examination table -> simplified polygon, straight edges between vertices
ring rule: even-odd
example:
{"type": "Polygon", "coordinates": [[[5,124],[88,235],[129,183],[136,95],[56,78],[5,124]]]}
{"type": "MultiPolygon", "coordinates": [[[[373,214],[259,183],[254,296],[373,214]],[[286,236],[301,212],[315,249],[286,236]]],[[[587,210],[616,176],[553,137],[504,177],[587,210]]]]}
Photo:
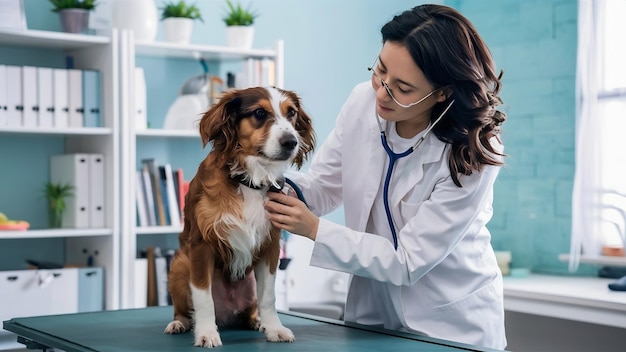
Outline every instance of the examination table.
{"type": "MultiPolygon", "coordinates": [[[[173,307],[148,307],[147,308],[21,318],[14,318],[3,322],[3,328],[18,335],[18,341],[33,349],[56,348],[66,351],[173,351],[177,352],[192,351],[196,352],[206,350],[193,346],[193,333],[189,332],[176,335],[165,334],[163,330],[173,317],[173,307]]],[[[268,343],[261,332],[249,330],[224,329],[220,331],[223,346],[214,351],[311,351],[315,352],[348,351],[362,352],[373,351],[427,351],[431,352],[468,351],[495,351],[490,349],[405,333],[373,328],[299,313],[279,312],[279,316],[283,324],[294,332],[297,340],[293,343],[268,343]]]]}

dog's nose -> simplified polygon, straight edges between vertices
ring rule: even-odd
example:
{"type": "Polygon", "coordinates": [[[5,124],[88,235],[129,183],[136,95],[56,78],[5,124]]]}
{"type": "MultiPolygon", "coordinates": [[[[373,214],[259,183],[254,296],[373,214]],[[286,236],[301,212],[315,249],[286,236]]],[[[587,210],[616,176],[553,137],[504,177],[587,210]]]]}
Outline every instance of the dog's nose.
{"type": "Polygon", "coordinates": [[[279,142],[283,150],[292,150],[297,146],[298,142],[295,136],[294,136],[290,134],[284,134],[279,140],[279,142]]]}

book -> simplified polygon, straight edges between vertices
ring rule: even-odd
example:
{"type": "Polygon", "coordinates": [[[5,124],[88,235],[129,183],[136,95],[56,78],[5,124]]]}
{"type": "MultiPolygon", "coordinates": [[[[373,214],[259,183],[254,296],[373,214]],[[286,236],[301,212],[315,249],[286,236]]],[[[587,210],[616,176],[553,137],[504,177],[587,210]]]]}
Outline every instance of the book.
{"type": "Polygon", "coordinates": [[[164,168],[165,182],[167,198],[167,203],[170,222],[170,225],[175,226],[181,226],[181,219],[179,206],[174,183],[174,176],[172,168],[170,164],[166,163],[163,168],[164,168]]]}
{"type": "Polygon", "coordinates": [[[168,281],[167,260],[159,247],[154,247],[155,273],[155,277],[157,293],[157,302],[158,306],[168,306],[168,281]]]}
{"type": "Polygon", "coordinates": [[[137,213],[137,226],[150,226],[147,210],[147,200],[143,184],[143,178],[141,169],[135,172],[135,194],[137,213]]]}
{"type": "Polygon", "coordinates": [[[174,171],[174,186],[176,191],[176,195],[178,203],[178,207],[180,212],[181,218],[181,223],[184,223],[184,205],[185,193],[183,189],[184,183],[184,174],[183,169],[179,168],[174,171]]]}
{"type": "Polygon", "coordinates": [[[146,248],[147,270],[147,306],[157,306],[158,304],[157,283],[156,279],[156,275],[155,256],[154,247],[150,246],[146,248]]]}
{"type": "Polygon", "coordinates": [[[154,201],[156,210],[156,225],[161,226],[167,226],[167,221],[165,213],[165,209],[163,199],[163,194],[162,192],[158,166],[153,158],[142,159],[142,164],[146,165],[149,173],[152,184],[152,188],[154,201]]]}
{"type": "Polygon", "coordinates": [[[154,192],[152,184],[152,180],[148,166],[149,165],[144,164],[141,169],[142,177],[142,184],[144,189],[144,193],[146,201],[146,211],[148,219],[148,226],[157,226],[157,214],[156,205],[154,199],[154,192]]]}

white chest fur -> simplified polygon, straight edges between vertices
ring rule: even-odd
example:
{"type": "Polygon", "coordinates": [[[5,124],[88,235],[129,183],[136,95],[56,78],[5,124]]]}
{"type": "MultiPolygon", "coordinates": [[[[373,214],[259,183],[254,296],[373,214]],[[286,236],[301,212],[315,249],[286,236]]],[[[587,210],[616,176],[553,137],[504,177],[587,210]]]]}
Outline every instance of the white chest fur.
{"type": "Polygon", "coordinates": [[[229,236],[229,240],[233,253],[233,260],[230,264],[230,268],[233,280],[243,278],[246,269],[252,264],[253,254],[260,246],[269,234],[270,224],[265,214],[264,204],[265,198],[264,191],[255,190],[245,186],[238,187],[244,199],[243,221],[239,221],[235,224],[237,228],[234,233],[229,236]]]}

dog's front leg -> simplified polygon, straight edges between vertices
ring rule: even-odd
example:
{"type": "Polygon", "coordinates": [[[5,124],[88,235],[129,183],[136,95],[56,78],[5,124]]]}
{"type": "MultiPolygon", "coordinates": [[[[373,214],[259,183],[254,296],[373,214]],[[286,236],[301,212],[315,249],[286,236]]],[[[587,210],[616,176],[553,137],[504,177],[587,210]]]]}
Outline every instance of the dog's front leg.
{"type": "Polygon", "coordinates": [[[214,265],[214,260],[206,245],[196,245],[191,250],[191,278],[190,283],[191,297],[194,309],[194,328],[195,346],[210,348],[222,346],[222,342],[219,334],[217,328],[214,303],[212,293],[212,284],[214,265]]]}
{"type": "Polygon", "coordinates": [[[295,337],[292,331],[282,325],[275,309],[275,279],[276,275],[270,272],[270,268],[266,261],[262,261],[254,268],[257,285],[257,297],[259,313],[261,322],[259,330],[265,334],[268,341],[275,342],[293,342],[295,337]]]}

